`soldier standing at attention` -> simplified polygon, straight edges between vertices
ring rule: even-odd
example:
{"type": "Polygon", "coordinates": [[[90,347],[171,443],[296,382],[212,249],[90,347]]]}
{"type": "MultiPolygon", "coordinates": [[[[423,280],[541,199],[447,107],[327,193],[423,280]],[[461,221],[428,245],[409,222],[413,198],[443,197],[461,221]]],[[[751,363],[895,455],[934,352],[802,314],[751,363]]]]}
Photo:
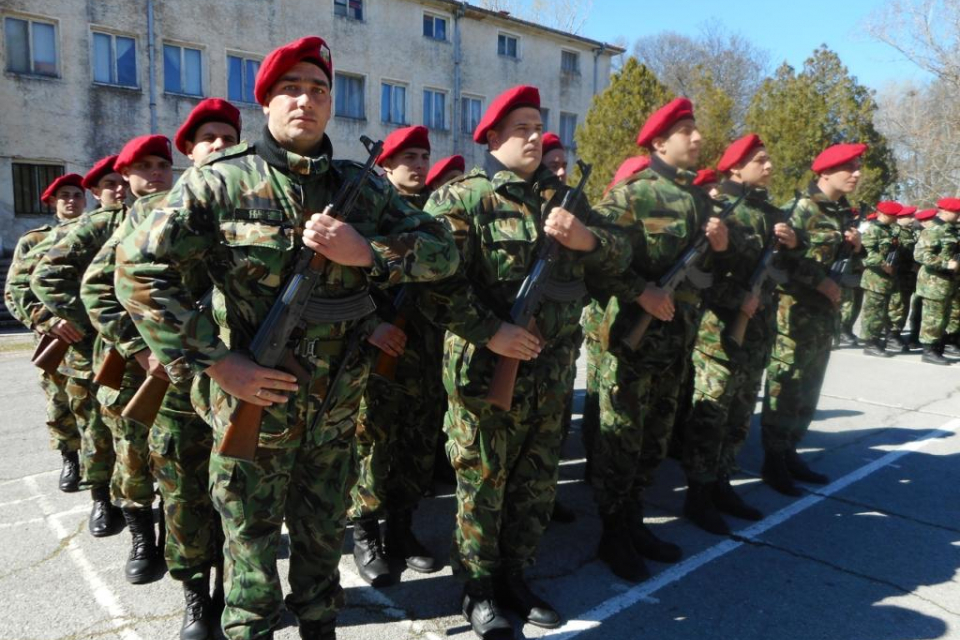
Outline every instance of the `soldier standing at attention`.
{"type": "Polygon", "coordinates": [[[427,189],[432,192],[456,178],[460,177],[465,172],[465,161],[462,155],[457,154],[442,159],[436,162],[431,168],[427,176],[425,184],[427,189]]]}
{"type": "Polygon", "coordinates": [[[545,167],[559,179],[562,184],[566,185],[568,180],[568,158],[564,147],[559,137],[555,134],[551,132],[545,132],[542,137],[543,157],[542,162],[545,167]]]}
{"type": "Polygon", "coordinates": [[[861,337],[864,343],[863,354],[878,357],[889,357],[890,353],[886,352],[887,335],[892,326],[890,315],[891,298],[897,287],[897,265],[894,258],[899,252],[900,227],[894,223],[903,208],[901,204],[891,201],[882,201],[876,205],[876,218],[870,226],[865,229],[862,235],[862,244],[865,252],[864,263],[865,270],[861,280],[861,287],[864,293],[861,320],[861,337]]]}
{"type": "Polygon", "coordinates": [[[909,338],[903,337],[903,331],[906,326],[912,308],[915,304],[914,295],[919,267],[913,256],[919,233],[919,224],[915,218],[917,207],[903,207],[896,220],[898,228],[899,248],[899,255],[896,275],[897,285],[890,303],[890,317],[892,325],[890,335],[895,347],[899,348],[902,353],[908,353],[911,348],[920,348],[918,339],[919,333],[919,312],[911,325],[911,333],[909,338]]]}
{"type": "Polygon", "coordinates": [[[917,282],[917,294],[922,300],[922,317],[920,333],[920,341],[923,350],[922,361],[930,364],[948,365],[952,362],[943,356],[943,339],[950,320],[951,309],[960,280],[960,228],[957,223],[960,212],[960,198],[942,198],[937,203],[938,211],[930,226],[921,232],[914,253],[915,259],[921,266],[917,282]]]}
{"type": "Polygon", "coordinates": [[[534,561],[539,539],[550,518],[558,475],[562,416],[567,390],[572,383],[580,330],[578,322],[587,294],[583,281],[585,273],[616,272],[625,267],[630,254],[621,237],[580,201],[574,214],[559,207],[567,188],[542,164],[542,127],[539,90],[531,86],[516,86],[494,98],[474,132],[474,141],[488,146],[485,165],[435,191],[425,209],[452,230],[463,259],[455,277],[423,289],[422,304],[426,316],[446,328],[444,383],[449,398],[444,428],[448,436],[447,453],[456,472],[458,512],[452,556],[454,574],[464,582],[463,613],[478,636],[485,639],[514,639],[512,624],[501,614],[501,606],[515,610],[526,622],[550,629],[561,624],[558,613],[529,589],[522,571],[534,561]],[[511,323],[510,310],[520,286],[537,259],[540,247],[549,238],[560,243],[560,255],[547,287],[547,298],[534,317],[539,335],[511,323]],[[486,400],[498,356],[520,360],[510,410],[501,410],[486,400]]]}
{"type": "Polygon", "coordinates": [[[779,288],[780,300],[777,318],[777,336],[766,373],[766,383],[761,420],[765,458],[762,471],[763,480],[780,493],[796,497],[801,494],[793,479],[816,484],[828,483],[827,477],[810,469],[795,450],[806,433],[815,413],[837,325],[841,293],[840,285],[831,275],[831,268],[840,256],[846,242],[854,253],[861,250],[860,233],[854,228],[845,228],[851,210],[845,196],[855,190],[860,178],[860,157],[868,147],[863,144],[839,144],[830,147],[817,156],[811,167],[817,177],[795,208],[790,224],[803,241],[803,254],[797,257],[791,271],[790,280],[779,288]]]}
{"type": "Polygon", "coordinates": [[[117,246],[117,296],[133,318],[150,351],[163,364],[173,384],[184,384],[202,372],[210,378],[208,398],[213,435],[209,477],[213,503],[222,520],[225,537],[226,605],[221,619],[224,633],[231,640],[270,638],[280,621],[282,592],[276,563],[284,520],[290,537],[290,589],[285,605],[298,619],[301,639],[332,640],[343,599],[338,570],[353,464],[355,421],[370,364],[347,348],[355,335],[365,339],[376,323],[368,288],[443,278],[455,271],[459,255],[443,226],[405,204],[390,187],[375,178],[366,182],[347,222],[322,212],[345,182],[359,176],[363,168],[353,162],[332,160],[333,148],[325,131],[331,116],[332,57],[322,38],[310,35],[280,47],[263,59],[255,83],[255,95],[267,119],[259,142],[240,144],[185,172],[161,206],[117,246]],[[252,340],[292,274],[303,245],[328,259],[304,317],[305,326],[292,345],[288,365],[302,376],[258,365],[247,355],[252,340]],[[219,454],[226,428],[242,402],[264,408],[254,460],[232,458],[219,454]],[[195,269],[206,269],[214,283],[211,312],[199,310],[184,275],[195,269]],[[329,395],[328,411],[316,421],[317,411],[329,395]],[[347,367],[332,386],[334,373],[342,366],[347,367]]]}

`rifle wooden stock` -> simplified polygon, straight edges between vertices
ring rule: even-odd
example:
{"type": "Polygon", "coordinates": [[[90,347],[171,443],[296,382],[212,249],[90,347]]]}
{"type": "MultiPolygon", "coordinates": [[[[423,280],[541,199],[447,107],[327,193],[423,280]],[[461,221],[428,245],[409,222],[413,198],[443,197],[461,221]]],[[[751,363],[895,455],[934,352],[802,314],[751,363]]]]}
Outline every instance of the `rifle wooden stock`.
{"type": "Polygon", "coordinates": [[[148,375],[135,394],[125,407],[122,413],[122,417],[148,427],[152,426],[157,416],[171,381],[161,367],[159,371],[153,371],[148,375]]]}
{"type": "MultiPolygon", "coordinates": [[[[399,356],[393,356],[381,350],[378,355],[372,373],[391,381],[395,381],[397,365],[399,360],[399,356]]],[[[405,329],[407,321],[405,316],[399,314],[393,319],[392,324],[401,330],[405,329]]]]}
{"type": "Polygon", "coordinates": [[[227,457],[250,461],[254,460],[256,454],[263,411],[264,407],[240,401],[226,429],[217,454],[227,457]]]}
{"type": "Polygon", "coordinates": [[[110,348],[101,366],[94,379],[95,383],[117,390],[121,389],[122,382],[126,367],[126,361],[118,351],[114,348],[110,348]]]}
{"type": "Polygon", "coordinates": [[[633,351],[635,351],[639,345],[653,320],[653,316],[647,312],[643,312],[640,319],[630,332],[623,338],[623,344],[633,351]]]}
{"type": "Polygon", "coordinates": [[[739,346],[742,346],[745,338],[745,334],[750,318],[741,310],[740,310],[729,329],[729,338],[739,346]]]}
{"type": "MultiPolygon", "coordinates": [[[[501,410],[508,411],[512,408],[512,400],[514,393],[516,381],[521,360],[504,356],[498,356],[486,398],[486,401],[501,410]]],[[[542,339],[536,326],[535,320],[531,319],[526,328],[542,342],[542,339]]]]}
{"type": "Polygon", "coordinates": [[[54,375],[62,362],[70,346],[70,344],[58,337],[52,337],[52,339],[46,347],[34,357],[33,364],[44,371],[49,375],[54,375]]]}
{"type": "Polygon", "coordinates": [[[30,361],[35,362],[37,359],[56,337],[46,334],[40,334],[38,343],[32,356],[30,361]]]}

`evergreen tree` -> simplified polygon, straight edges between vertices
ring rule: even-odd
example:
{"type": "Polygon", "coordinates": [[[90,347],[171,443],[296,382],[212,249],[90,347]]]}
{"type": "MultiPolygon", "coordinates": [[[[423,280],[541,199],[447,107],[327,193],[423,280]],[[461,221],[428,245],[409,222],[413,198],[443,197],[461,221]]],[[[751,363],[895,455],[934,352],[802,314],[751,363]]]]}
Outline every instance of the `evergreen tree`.
{"type": "Polygon", "coordinates": [[[702,137],[700,159],[700,168],[715,167],[726,148],[735,137],[734,99],[717,83],[709,71],[702,70],[691,80],[689,97],[693,103],[696,122],[702,137]]]}

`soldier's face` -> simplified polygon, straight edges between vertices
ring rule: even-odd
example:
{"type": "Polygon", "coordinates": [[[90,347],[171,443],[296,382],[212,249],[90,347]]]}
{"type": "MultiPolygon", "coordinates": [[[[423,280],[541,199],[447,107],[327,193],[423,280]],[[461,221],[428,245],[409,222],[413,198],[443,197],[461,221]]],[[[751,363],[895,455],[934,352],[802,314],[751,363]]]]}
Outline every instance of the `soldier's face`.
{"type": "Polygon", "coordinates": [[[99,181],[96,187],[92,188],[93,194],[102,206],[111,206],[123,202],[126,196],[126,183],[118,172],[112,172],[102,177],[99,181]]]}
{"type": "Polygon", "coordinates": [[[669,165],[677,168],[692,169],[698,165],[702,138],[695,122],[691,117],[679,121],[672,126],[663,137],[657,136],[652,142],[655,152],[669,165]]]}
{"type": "Polygon", "coordinates": [[[904,216],[902,217],[897,217],[896,221],[899,226],[904,227],[909,227],[913,226],[914,220],[913,216],[904,216]]]}
{"type": "Polygon", "coordinates": [[[741,182],[750,186],[760,187],[764,187],[768,186],[772,175],[773,165],[768,153],[764,147],[758,147],[746,161],[730,170],[735,181],[741,182]]]}
{"type": "Polygon", "coordinates": [[[942,220],[947,223],[955,223],[960,217],[960,212],[953,212],[942,210],[942,209],[938,211],[938,217],[942,220]]]}
{"type": "Polygon", "coordinates": [[[139,159],[129,166],[122,169],[123,178],[127,181],[131,193],[138,198],[154,193],[171,189],[173,175],[171,162],[156,155],[149,155],[139,159]]]}
{"type": "Polygon", "coordinates": [[[533,175],[542,160],[542,138],[543,128],[540,110],[532,107],[522,107],[515,109],[502,119],[496,128],[488,133],[488,146],[491,153],[508,169],[525,179],[533,175]]]}
{"type": "Polygon", "coordinates": [[[216,152],[235,145],[239,142],[238,132],[233,126],[224,122],[210,121],[203,124],[196,130],[193,141],[186,142],[187,157],[191,159],[196,167],[200,165],[207,157],[216,152]]]}
{"type": "Polygon", "coordinates": [[[407,195],[413,195],[419,193],[424,187],[430,164],[430,151],[422,148],[410,148],[393,155],[384,162],[383,168],[389,180],[400,193],[407,195]]]}
{"type": "Polygon", "coordinates": [[[823,189],[823,184],[836,193],[841,194],[849,194],[855,191],[861,177],[860,160],[854,160],[854,161],[840,165],[822,174],[820,178],[821,188],[826,193],[827,190],[823,189]]]}
{"type": "Polygon", "coordinates": [[[70,186],[58,188],[54,195],[56,214],[59,219],[72,219],[77,217],[83,213],[85,206],[84,191],[78,187],[70,186]]]}
{"type": "Polygon", "coordinates": [[[263,109],[268,119],[268,129],[281,146],[297,153],[304,153],[316,147],[322,139],[331,114],[331,95],[329,82],[323,71],[317,66],[308,62],[300,62],[287,71],[275,84],[271,90],[269,102],[263,109]]]}
{"type": "Polygon", "coordinates": [[[552,173],[558,177],[563,184],[566,184],[568,176],[567,171],[567,159],[565,150],[561,149],[554,149],[543,156],[543,163],[552,173]]]}
{"type": "Polygon", "coordinates": [[[892,224],[896,221],[896,217],[894,216],[881,213],[878,212],[877,218],[877,222],[882,225],[887,226],[892,224]]]}

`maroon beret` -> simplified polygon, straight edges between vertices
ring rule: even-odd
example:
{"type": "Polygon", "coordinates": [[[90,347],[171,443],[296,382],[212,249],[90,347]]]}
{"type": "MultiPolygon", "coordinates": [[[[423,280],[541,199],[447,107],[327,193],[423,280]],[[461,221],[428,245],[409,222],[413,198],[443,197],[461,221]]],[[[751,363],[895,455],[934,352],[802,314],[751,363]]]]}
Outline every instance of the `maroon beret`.
{"type": "Polygon", "coordinates": [[[238,109],[229,102],[220,98],[207,98],[197,104],[177,131],[174,140],[175,146],[181,153],[186,154],[186,142],[192,142],[197,129],[203,124],[213,121],[226,123],[235,129],[239,138],[241,130],[241,115],[238,109]]]}
{"type": "Polygon", "coordinates": [[[689,118],[694,118],[692,102],[688,99],[680,97],[673,100],[652,114],[646,121],[639,133],[637,140],[638,146],[649,147],[653,139],[665,133],[678,121],[689,118]]]}
{"type": "Polygon", "coordinates": [[[115,160],[114,169],[118,172],[144,157],[154,155],[166,159],[172,163],[172,155],[171,142],[166,136],[153,134],[136,137],[127,142],[115,160]]]}
{"type": "Polygon", "coordinates": [[[545,155],[549,152],[558,149],[564,150],[564,147],[558,135],[551,132],[545,132],[542,137],[542,154],[545,155]]]}
{"type": "Polygon", "coordinates": [[[101,179],[105,176],[116,171],[114,166],[118,155],[112,155],[101,159],[95,163],[83,178],[82,185],[85,189],[90,189],[96,187],[101,179]]]}
{"type": "Polygon", "coordinates": [[[540,96],[539,91],[536,87],[525,85],[519,85],[500,94],[492,101],[475,129],[473,137],[474,141],[481,144],[486,144],[486,133],[497,125],[502,118],[515,109],[522,107],[529,107],[540,109],[540,96]]]}
{"type": "Polygon", "coordinates": [[[426,179],[425,185],[431,189],[436,188],[434,184],[447,173],[453,170],[465,171],[465,161],[462,155],[457,154],[443,159],[435,163],[431,168],[426,179]]]}
{"type": "Polygon", "coordinates": [[[867,215],[866,219],[869,220],[875,220],[877,217],[877,212],[874,212],[867,215]]]}
{"type": "Polygon", "coordinates": [[[914,216],[916,220],[921,221],[932,219],[937,213],[937,209],[927,209],[919,211],[914,216]]]}
{"type": "Polygon", "coordinates": [[[913,206],[903,206],[901,211],[897,215],[897,217],[907,217],[912,216],[917,212],[917,207],[913,206]]]}
{"type": "Polygon", "coordinates": [[[717,183],[719,179],[717,172],[712,169],[707,168],[698,171],[696,177],[693,181],[693,185],[698,186],[717,183]]]}
{"type": "Polygon", "coordinates": [[[48,199],[53,198],[59,188],[67,186],[74,186],[83,190],[83,176],[75,173],[71,173],[60,176],[50,183],[41,195],[41,202],[46,203],[48,199]]]}
{"type": "Polygon", "coordinates": [[[260,65],[256,78],[254,92],[255,98],[259,104],[266,106],[268,92],[280,77],[299,62],[310,62],[315,64],[323,70],[329,81],[332,85],[333,71],[332,56],[329,48],[323,39],[317,36],[308,36],[294,41],[276,49],[266,56],[260,65]]]}
{"type": "Polygon", "coordinates": [[[384,141],[383,149],[376,162],[380,167],[385,160],[399,152],[409,148],[418,148],[430,151],[429,130],[424,126],[417,125],[398,129],[389,134],[384,141]]]}
{"type": "Polygon", "coordinates": [[[813,162],[811,166],[812,171],[819,175],[835,167],[842,165],[860,157],[868,148],[866,144],[858,143],[843,143],[829,147],[819,154],[813,162]]]}
{"type": "Polygon", "coordinates": [[[936,202],[938,209],[950,212],[960,212],[960,198],[942,198],[936,202]]]}
{"type": "Polygon", "coordinates": [[[738,164],[745,160],[754,149],[764,146],[764,144],[757,134],[752,133],[744,136],[728,146],[717,165],[717,170],[721,172],[726,172],[738,164]]]}
{"type": "Polygon", "coordinates": [[[625,179],[649,167],[651,162],[649,156],[643,155],[638,155],[626,159],[618,168],[612,180],[606,188],[604,195],[615,185],[625,179]]]}
{"type": "Polygon", "coordinates": [[[903,211],[903,205],[894,201],[881,201],[876,206],[876,212],[891,216],[897,216],[903,211]]]}

